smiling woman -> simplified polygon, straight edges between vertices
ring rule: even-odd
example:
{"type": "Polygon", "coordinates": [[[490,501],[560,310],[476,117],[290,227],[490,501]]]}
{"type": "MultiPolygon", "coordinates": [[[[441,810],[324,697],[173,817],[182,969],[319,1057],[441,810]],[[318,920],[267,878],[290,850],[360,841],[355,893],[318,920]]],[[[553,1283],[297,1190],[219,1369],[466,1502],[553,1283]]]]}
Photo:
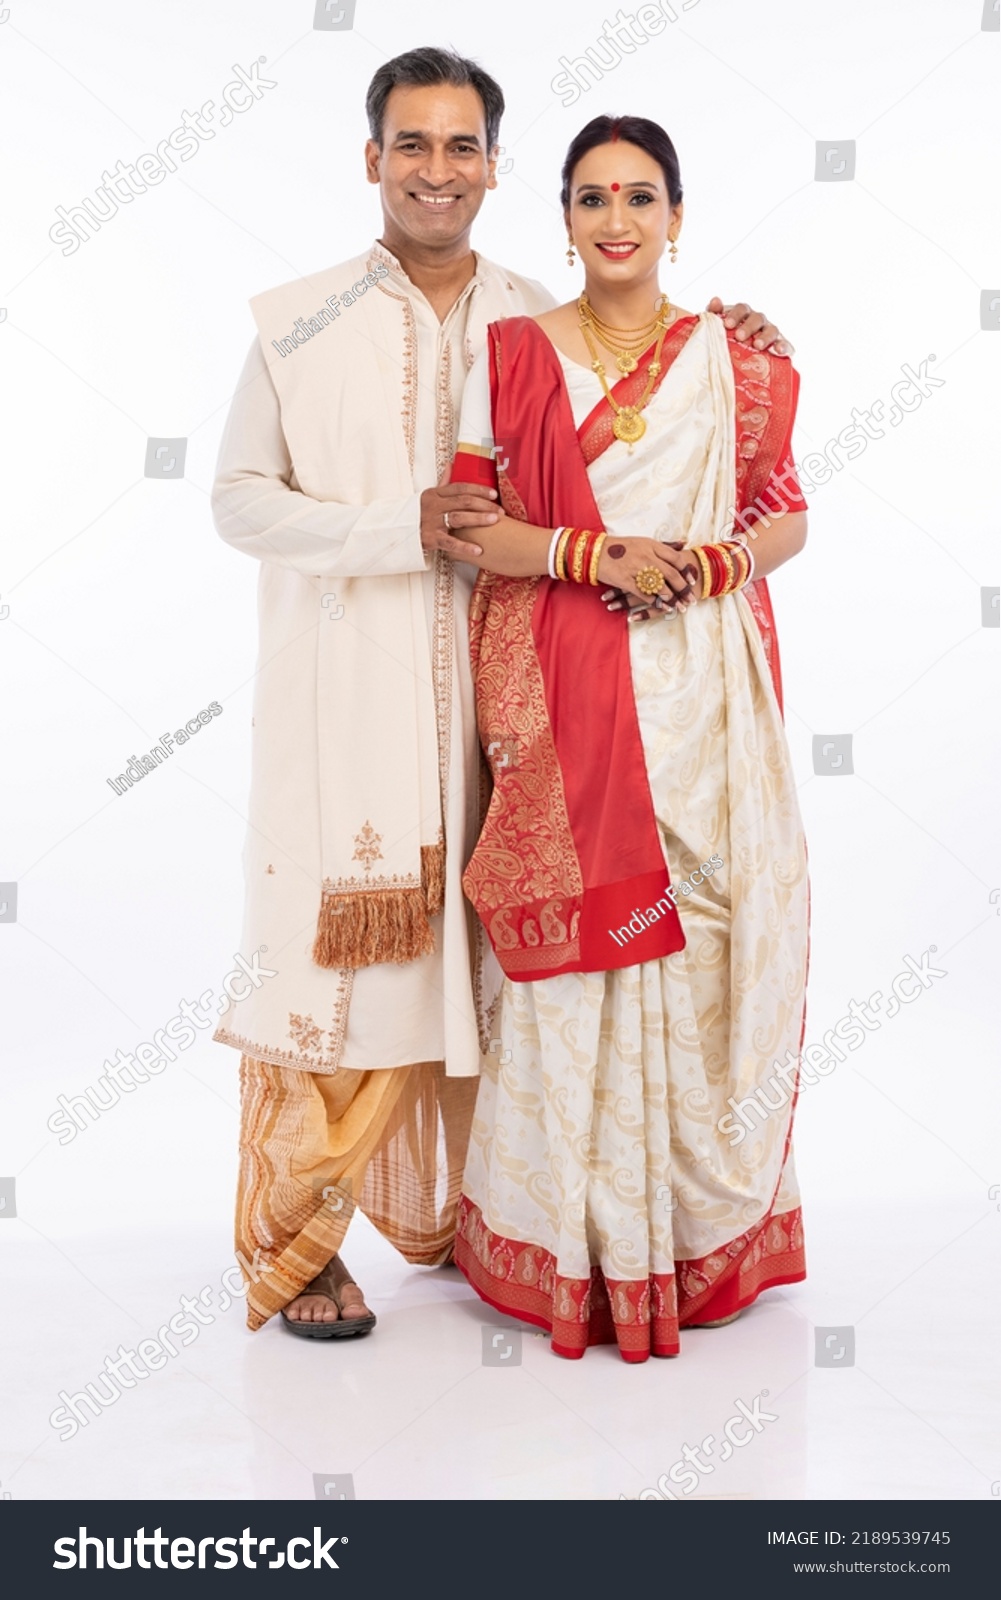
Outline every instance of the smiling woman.
{"type": "Polygon", "coordinates": [[[615,1342],[629,1363],[679,1353],[681,1328],[729,1322],[766,1288],[805,1276],[802,1229],[791,1147],[791,1102],[738,1158],[717,1127],[729,1099],[752,1092],[781,1046],[797,1057],[803,1034],[807,915],[806,854],[782,716],[779,665],[765,574],[799,551],[805,538],[804,504],[789,464],[797,379],[787,362],[743,347],[715,316],[678,311],[659,288],[659,262],[682,228],[682,192],[675,149],[663,129],[643,119],[598,117],[573,140],[563,171],[563,215],[587,274],[584,294],[556,310],[498,323],[467,381],[454,479],[498,489],[505,518],[475,534],[483,553],[469,618],[474,679],[483,744],[513,742],[518,760],[501,768],[464,881],[506,976],[493,1029],[500,1049],[484,1057],[460,1207],[456,1261],[480,1296],[501,1311],[551,1330],[553,1352],[576,1359],[593,1343],[615,1342]],[[635,619],[605,609],[593,589],[607,586],[636,599],[635,619]],[[776,498],[767,518],[749,509],[767,484],[776,498]],[[530,563],[549,550],[548,576],[530,563]]]}

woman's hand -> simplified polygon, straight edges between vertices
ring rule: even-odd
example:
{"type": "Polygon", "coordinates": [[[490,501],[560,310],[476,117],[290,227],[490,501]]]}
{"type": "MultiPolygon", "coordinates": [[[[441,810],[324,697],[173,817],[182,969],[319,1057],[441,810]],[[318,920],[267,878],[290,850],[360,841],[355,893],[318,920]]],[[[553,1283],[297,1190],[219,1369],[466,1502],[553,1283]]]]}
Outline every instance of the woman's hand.
{"type": "Polygon", "coordinates": [[[651,612],[685,610],[701,596],[702,577],[699,565],[681,541],[669,542],[639,538],[622,539],[610,534],[602,550],[597,573],[601,585],[612,586],[613,594],[603,593],[602,600],[610,601],[609,610],[618,610],[628,603],[632,614],[647,615],[651,612]],[[660,595],[652,597],[636,587],[636,576],[645,569],[661,572],[666,586],[660,595]]]}

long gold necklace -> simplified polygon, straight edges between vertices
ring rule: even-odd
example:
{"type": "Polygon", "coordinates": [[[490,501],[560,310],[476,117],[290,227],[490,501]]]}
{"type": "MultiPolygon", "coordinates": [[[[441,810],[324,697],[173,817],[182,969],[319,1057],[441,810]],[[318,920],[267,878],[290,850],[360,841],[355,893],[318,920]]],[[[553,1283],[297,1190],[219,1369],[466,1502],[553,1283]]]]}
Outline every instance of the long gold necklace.
{"type": "Polygon", "coordinates": [[[579,313],[582,320],[586,319],[597,340],[615,357],[618,369],[625,377],[636,369],[639,357],[649,346],[655,336],[665,310],[670,308],[665,295],[658,302],[658,310],[649,322],[640,327],[616,328],[599,317],[584,292],[578,300],[579,313]]]}
{"type": "MultiPolygon", "coordinates": [[[[646,423],[641,413],[648,403],[661,368],[661,353],[671,319],[671,310],[667,297],[663,296],[659,313],[652,327],[659,326],[661,330],[653,359],[649,365],[647,382],[643,393],[635,405],[621,407],[615,400],[608,385],[605,368],[594,345],[590,331],[594,315],[585,296],[578,301],[581,332],[592,358],[591,364],[601,383],[606,398],[614,414],[612,427],[615,437],[628,444],[631,454],[632,446],[646,433],[646,423]]],[[[621,333],[636,330],[612,330],[621,333]]],[[[639,350],[648,348],[649,340],[639,350]]]]}

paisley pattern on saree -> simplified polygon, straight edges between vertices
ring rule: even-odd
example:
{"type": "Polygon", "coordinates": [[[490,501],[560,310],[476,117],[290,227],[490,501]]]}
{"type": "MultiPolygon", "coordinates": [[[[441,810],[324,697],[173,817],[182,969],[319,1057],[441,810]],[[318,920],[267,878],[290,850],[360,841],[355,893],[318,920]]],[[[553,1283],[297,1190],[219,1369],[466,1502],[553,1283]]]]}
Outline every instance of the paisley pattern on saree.
{"type": "MultiPolygon", "coordinates": [[[[678,1353],[678,1328],[716,1320],[748,1305],[765,1289],[805,1277],[801,1216],[791,1145],[793,1103],[778,1107],[736,1147],[725,1135],[728,1114],[803,1047],[808,915],[806,862],[794,780],[777,699],[776,658],[768,650],[769,612],[747,591],[630,630],[631,675],[650,786],[672,878],[677,882],[716,851],[725,864],[684,903],[686,950],[617,971],[565,974],[542,982],[505,984],[496,1024],[502,1052],[484,1060],[465,1176],[456,1261],[480,1296],[507,1313],[553,1330],[554,1353],[580,1357],[590,1343],[615,1341],[626,1361],[678,1353]]],[[[771,425],[771,364],[732,348],[712,318],[688,342],[649,419],[652,439],[661,431],[671,452],[611,450],[596,457],[588,473],[605,525],[624,535],[650,533],[650,505],[658,507],[657,538],[704,542],[732,524],[738,461],[744,461],[744,495],[760,451],[739,449],[765,438],[771,425]]],[[[595,379],[566,361],[564,371],[580,429],[594,408],[595,379]]]]}
{"type": "Polygon", "coordinates": [[[567,944],[578,954],[577,939],[583,885],[566,807],[562,778],[548,715],[543,681],[532,633],[532,616],[538,580],[512,579],[484,574],[474,590],[470,607],[470,647],[482,747],[486,751],[498,736],[515,743],[516,759],[500,771],[495,781],[509,787],[506,807],[494,806],[494,825],[475,853],[463,879],[467,895],[482,907],[500,907],[483,918],[495,951],[518,949],[520,935],[511,922],[510,887],[517,882],[536,905],[521,923],[521,940],[539,948],[524,953],[527,964],[536,952],[540,974],[544,976],[548,945],[557,945],[552,964],[565,960],[567,944]],[[546,809],[546,828],[538,832],[527,826],[540,802],[546,809]]]}
{"type": "Polygon", "coordinates": [[[618,1280],[606,1276],[597,1264],[587,1280],[560,1276],[552,1253],[541,1247],[503,1237],[489,1230],[478,1207],[463,1194],[459,1204],[455,1261],[482,1299],[504,1313],[551,1331],[554,1353],[579,1359],[589,1346],[615,1343],[626,1362],[681,1353],[680,1328],[728,1315],[750,1303],[765,1288],[803,1280],[806,1272],[800,1209],[768,1219],[704,1258],[678,1263],[676,1274],[653,1274],[642,1280],[618,1280]]]}

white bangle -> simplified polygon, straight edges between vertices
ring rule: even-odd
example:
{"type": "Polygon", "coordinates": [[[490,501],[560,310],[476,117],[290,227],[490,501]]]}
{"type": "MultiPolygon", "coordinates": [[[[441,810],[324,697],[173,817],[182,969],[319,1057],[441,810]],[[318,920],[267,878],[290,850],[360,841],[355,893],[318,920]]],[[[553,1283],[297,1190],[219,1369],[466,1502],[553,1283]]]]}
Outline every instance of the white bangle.
{"type": "Polygon", "coordinates": [[[550,543],[547,564],[548,575],[555,580],[558,576],[554,564],[556,548],[561,535],[565,532],[565,526],[560,526],[555,529],[550,543]]]}

